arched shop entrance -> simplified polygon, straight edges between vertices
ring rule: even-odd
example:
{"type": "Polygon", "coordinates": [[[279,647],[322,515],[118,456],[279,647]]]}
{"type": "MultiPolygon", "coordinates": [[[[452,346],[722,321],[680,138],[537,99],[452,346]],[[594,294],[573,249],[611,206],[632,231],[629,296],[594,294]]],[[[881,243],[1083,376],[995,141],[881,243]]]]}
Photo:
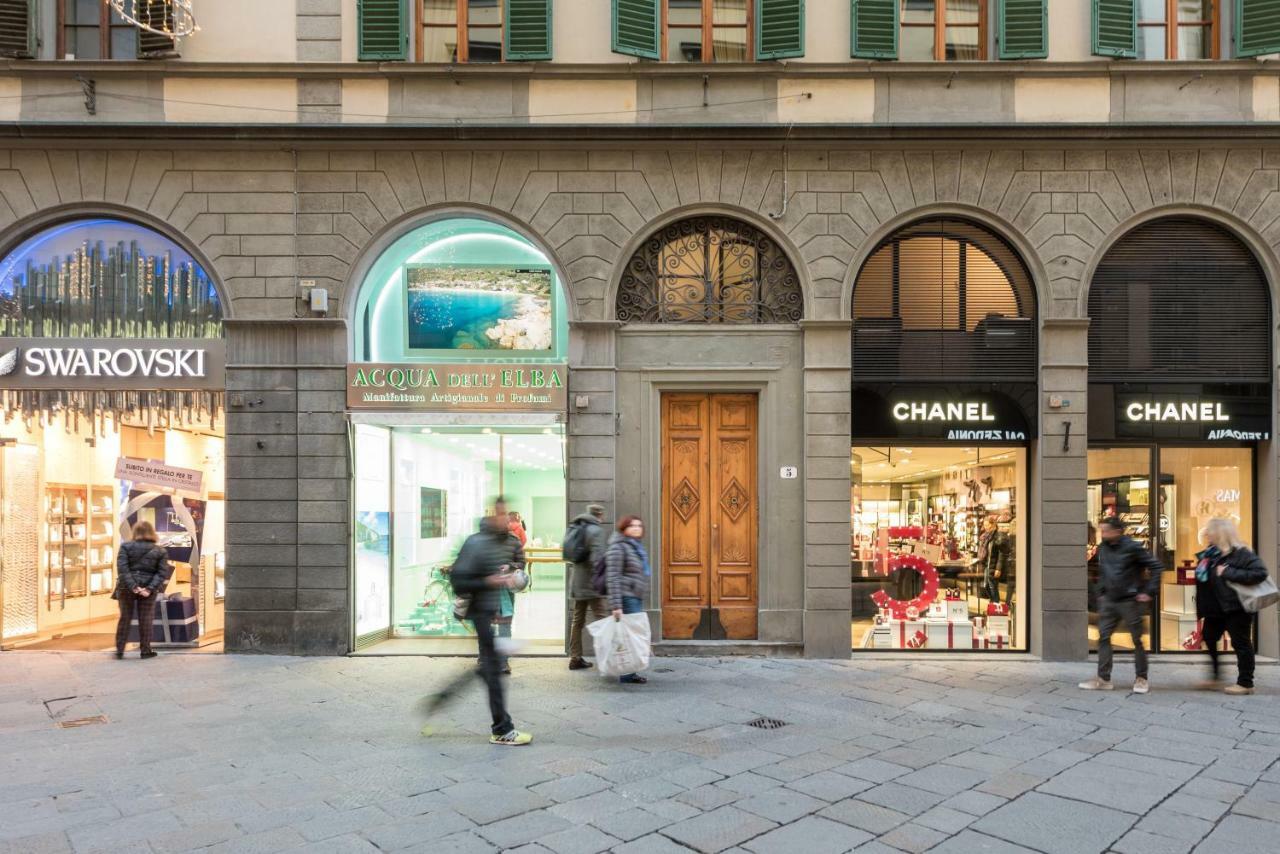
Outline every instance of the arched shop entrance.
{"type": "Polygon", "coordinates": [[[851,499],[852,641],[854,649],[1002,650],[1027,648],[1028,456],[1036,425],[1037,344],[1034,287],[1025,263],[1005,240],[978,224],[959,218],[921,220],[896,232],[878,246],[860,269],[853,294],[851,499]]]}
{"type": "Polygon", "coordinates": [[[115,555],[135,522],[146,519],[155,525],[175,567],[156,612],[154,645],[210,646],[221,642],[225,593],[223,392],[224,388],[223,306],[213,280],[188,250],[151,228],[115,217],[70,219],[36,232],[7,250],[0,265],[0,593],[5,649],[104,650],[114,648],[117,605],[110,597],[116,583],[115,555]]]}
{"type": "MultiPolygon", "coordinates": [[[[1182,216],[1159,219],[1134,228],[1106,252],[1092,278],[1089,294],[1089,445],[1088,456],[1089,567],[1089,644],[1096,651],[1098,639],[1096,550],[1101,519],[1111,516],[1124,520],[1131,536],[1153,551],[1165,566],[1159,598],[1153,601],[1148,630],[1152,648],[1164,652],[1199,651],[1193,570],[1203,527],[1213,517],[1233,518],[1247,543],[1256,543],[1256,461],[1258,446],[1271,440],[1271,298],[1265,274],[1250,249],[1227,229],[1203,219],[1182,216]]],[[[1126,633],[1112,638],[1117,647],[1131,644],[1126,633]]]]}
{"type": "Polygon", "coordinates": [[[447,572],[459,548],[498,495],[505,498],[515,533],[522,538],[532,585],[505,603],[510,632],[533,652],[563,653],[565,633],[565,569],[559,544],[566,524],[565,422],[568,309],[556,271],[545,254],[513,230],[482,218],[440,219],[409,230],[382,252],[364,277],[355,306],[347,394],[354,453],[352,649],[359,650],[388,641],[378,650],[445,654],[472,649],[470,626],[454,619],[447,572]]]}

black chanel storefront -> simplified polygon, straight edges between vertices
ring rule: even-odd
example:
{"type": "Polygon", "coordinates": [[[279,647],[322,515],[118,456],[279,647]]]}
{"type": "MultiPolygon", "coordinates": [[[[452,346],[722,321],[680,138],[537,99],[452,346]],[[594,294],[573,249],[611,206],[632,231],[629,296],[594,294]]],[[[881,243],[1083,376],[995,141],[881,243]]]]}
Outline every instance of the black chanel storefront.
{"type": "MultiPolygon", "coordinates": [[[[1091,650],[1097,647],[1097,571],[1094,557],[1102,518],[1115,517],[1126,523],[1128,533],[1152,551],[1166,567],[1150,619],[1151,648],[1167,652],[1199,650],[1192,573],[1204,526],[1215,516],[1234,520],[1246,542],[1255,543],[1259,532],[1257,490],[1258,449],[1273,433],[1270,376],[1270,299],[1265,276],[1250,250],[1232,234],[1209,222],[1183,217],[1157,220],[1138,227],[1117,242],[1100,263],[1090,290],[1088,503],[1089,533],[1089,637],[1091,650]]],[[[1127,635],[1114,640],[1128,645],[1127,635]]]]}

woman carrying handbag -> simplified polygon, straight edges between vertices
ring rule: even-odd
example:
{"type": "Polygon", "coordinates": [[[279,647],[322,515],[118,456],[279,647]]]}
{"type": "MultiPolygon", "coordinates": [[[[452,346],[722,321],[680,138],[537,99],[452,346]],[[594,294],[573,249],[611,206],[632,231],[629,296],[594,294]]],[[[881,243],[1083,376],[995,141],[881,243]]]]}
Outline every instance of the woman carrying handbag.
{"type": "Polygon", "coordinates": [[[1229,636],[1237,657],[1238,675],[1237,682],[1222,689],[1229,695],[1254,694],[1255,655],[1251,637],[1254,612],[1265,605],[1256,594],[1268,585],[1274,589],[1262,560],[1244,544],[1234,523],[1228,519],[1216,518],[1207,523],[1203,537],[1207,547],[1198,554],[1199,561],[1196,570],[1196,601],[1198,615],[1203,622],[1203,641],[1210,655],[1212,677],[1202,686],[1208,689],[1220,688],[1218,644],[1225,633],[1229,636]]]}

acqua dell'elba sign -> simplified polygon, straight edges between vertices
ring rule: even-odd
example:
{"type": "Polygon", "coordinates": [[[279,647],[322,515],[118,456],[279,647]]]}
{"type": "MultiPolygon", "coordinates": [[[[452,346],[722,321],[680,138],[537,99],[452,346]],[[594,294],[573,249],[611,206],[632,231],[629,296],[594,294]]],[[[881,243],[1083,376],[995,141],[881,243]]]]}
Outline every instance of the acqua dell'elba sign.
{"type": "Polygon", "coordinates": [[[564,365],[540,364],[440,364],[354,363],[347,366],[347,406],[349,410],[422,411],[552,412],[565,410],[567,403],[566,374],[564,365]]]}

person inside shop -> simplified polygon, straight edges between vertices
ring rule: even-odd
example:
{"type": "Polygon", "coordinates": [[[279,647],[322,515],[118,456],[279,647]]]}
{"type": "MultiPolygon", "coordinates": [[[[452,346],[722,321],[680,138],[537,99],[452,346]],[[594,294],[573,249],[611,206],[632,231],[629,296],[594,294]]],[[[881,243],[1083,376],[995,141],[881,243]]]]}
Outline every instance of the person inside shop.
{"type": "Polygon", "coordinates": [[[1197,554],[1196,581],[1196,603],[1198,616],[1202,621],[1202,640],[1210,655],[1211,678],[1202,686],[1216,691],[1221,685],[1219,678],[1219,642],[1225,633],[1229,636],[1236,655],[1238,675],[1236,683],[1225,687],[1224,692],[1231,695],[1254,694],[1255,655],[1251,639],[1252,615],[1245,610],[1232,583],[1253,586],[1266,580],[1268,572],[1261,559],[1244,544],[1234,523],[1225,518],[1213,518],[1208,523],[1202,537],[1207,548],[1197,554]]]}
{"type": "Polygon", "coordinates": [[[515,511],[508,512],[508,528],[511,534],[518,539],[522,547],[526,545],[528,540],[526,527],[520,513],[515,511]]]}
{"type": "Polygon", "coordinates": [[[563,540],[563,556],[571,562],[569,594],[573,607],[569,641],[570,653],[569,670],[589,669],[593,665],[584,658],[582,638],[589,610],[593,620],[604,619],[607,615],[603,599],[595,589],[592,578],[595,565],[605,555],[607,535],[602,524],[606,509],[600,504],[589,504],[584,513],[574,518],[565,533],[563,540]]]}
{"type": "Polygon", "coordinates": [[[983,573],[984,596],[992,603],[997,604],[1001,602],[1000,584],[1006,580],[1011,562],[1008,545],[1008,537],[1000,530],[996,514],[989,514],[983,520],[979,537],[976,562],[979,571],[983,573]]]}
{"type": "Polygon", "coordinates": [[[1131,637],[1134,648],[1135,674],[1134,693],[1144,694],[1149,691],[1147,656],[1143,644],[1144,619],[1150,612],[1150,604],[1158,594],[1163,567],[1156,558],[1136,541],[1126,535],[1124,523],[1118,518],[1109,516],[1102,520],[1098,552],[1099,578],[1098,616],[1099,624],[1098,668],[1096,677],[1078,684],[1083,690],[1112,690],[1113,651],[1111,637],[1118,625],[1123,621],[1131,637]]]}
{"type": "Polygon", "coordinates": [[[116,659],[122,659],[135,612],[139,629],[140,659],[150,659],[158,654],[151,649],[152,635],[157,597],[173,572],[167,552],[158,542],[157,533],[151,521],[141,520],[133,526],[130,541],[122,544],[117,555],[117,583],[111,597],[118,601],[120,615],[116,631],[116,659]]]}
{"type": "MultiPolygon", "coordinates": [[[[504,499],[497,498],[492,514],[482,519],[479,530],[467,538],[457,556],[451,574],[453,592],[466,600],[459,606],[464,610],[466,619],[472,622],[478,642],[479,674],[486,686],[492,721],[490,743],[502,746],[518,746],[530,743],[533,735],[516,730],[507,711],[500,671],[504,667],[495,644],[494,621],[501,608],[502,595],[525,583],[522,572],[515,572],[510,568],[518,560],[523,567],[523,553],[516,538],[510,533],[504,499]]],[[[453,699],[474,675],[470,671],[457,678],[427,700],[427,713],[431,714],[453,699]]]]}
{"type": "MultiPolygon", "coordinates": [[[[613,618],[619,621],[624,614],[643,614],[643,599],[647,595],[651,573],[650,561],[642,541],[644,533],[644,524],[640,516],[628,515],[617,522],[617,530],[610,538],[605,560],[607,597],[613,618]]],[[[629,673],[619,677],[620,683],[635,684],[647,684],[647,678],[636,673],[629,673]]]]}

